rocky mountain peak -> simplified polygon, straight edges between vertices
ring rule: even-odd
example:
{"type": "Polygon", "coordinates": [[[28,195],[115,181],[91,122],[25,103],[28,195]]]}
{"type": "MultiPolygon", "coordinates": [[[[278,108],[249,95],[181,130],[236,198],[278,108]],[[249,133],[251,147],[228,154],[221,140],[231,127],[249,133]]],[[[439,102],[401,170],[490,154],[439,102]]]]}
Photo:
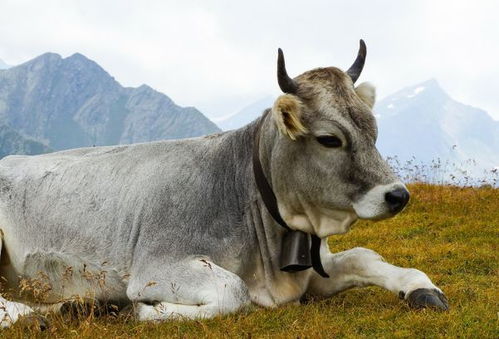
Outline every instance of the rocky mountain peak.
{"type": "Polygon", "coordinates": [[[198,136],[220,131],[217,127],[197,110],[178,106],[170,98],[146,85],[135,88],[124,88],[98,64],[78,52],[64,59],[57,53],[45,53],[23,64],[0,72],[0,123],[12,128],[24,136],[43,142],[54,150],[96,145],[142,142],[155,140],[198,136]]]}

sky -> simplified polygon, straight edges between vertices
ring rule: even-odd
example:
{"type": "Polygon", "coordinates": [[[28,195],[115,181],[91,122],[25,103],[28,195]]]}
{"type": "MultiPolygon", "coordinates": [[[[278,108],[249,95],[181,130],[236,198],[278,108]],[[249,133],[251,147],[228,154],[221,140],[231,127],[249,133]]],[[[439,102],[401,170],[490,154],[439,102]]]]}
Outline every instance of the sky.
{"type": "Polygon", "coordinates": [[[27,1],[23,0],[0,0],[0,59],[11,65],[19,64],[46,52],[54,52],[66,57],[78,52],[97,62],[123,85],[135,87],[145,83],[166,94],[181,106],[195,106],[211,118],[229,115],[265,96],[280,94],[276,79],[277,47],[283,48],[289,74],[295,76],[307,70],[322,66],[335,66],[346,70],[356,58],[359,37],[367,42],[368,54],[365,69],[359,81],[369,81],[376,85],[380,100],[402,88],[433,78],[455,99],[463,103],[482,108],[499,121],[499,24],[496,18],[499,12],[499,1],[491,0],[461,1],[434,0],[308,1],[260,1],[200,0],[166,1],[87,0],[83,1],[61,0],[27,1]]]}

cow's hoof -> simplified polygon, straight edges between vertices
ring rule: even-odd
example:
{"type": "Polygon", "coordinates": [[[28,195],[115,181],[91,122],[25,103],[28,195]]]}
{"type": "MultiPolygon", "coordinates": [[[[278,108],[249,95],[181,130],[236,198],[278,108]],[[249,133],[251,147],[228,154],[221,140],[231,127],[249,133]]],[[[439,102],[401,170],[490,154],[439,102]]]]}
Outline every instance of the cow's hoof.
{"type": "Polygon", "coordinates": [[[21,316],[16,323],[19,323],[22,327],[26,327],[40,330],[41,331],[47,330],[49,327],[49,323],[47,319],[43,316],[36,314],[27,314],[29,315],[21,316]]]}
{"type": "Polygon", "coordinates": [[[415,309],[428,308],[432,308],[445,311],[449,309],[448,301],[444,294],[436,289],[421,288],[415,290],[411,292],[407,298],[408,303],[410,307],[415,309]]]}

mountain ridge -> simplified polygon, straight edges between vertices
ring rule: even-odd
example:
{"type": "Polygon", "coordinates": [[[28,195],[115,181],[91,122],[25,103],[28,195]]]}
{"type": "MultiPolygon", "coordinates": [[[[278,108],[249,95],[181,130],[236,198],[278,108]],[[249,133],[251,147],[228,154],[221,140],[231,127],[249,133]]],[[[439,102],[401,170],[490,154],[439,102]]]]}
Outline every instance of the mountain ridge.
{"type": "Polygon", "coordinates": [[[56,150],[88,146],[131,143],[199,136],[220,131],[219,128],[194,107],[179,107],[168,96],[145,85],[137,87],[124,87],[97,63],[80,53],[75,53],[65,59],[56,53],[47,52],[24,63],[0,72],[0,123],[9,126],[21,134],[44,143],[56,150]]]}
{"type": "Polygon", "coordinates": [[[378,121],[379,137],[377,144],[383,156],[396,156],[403,161],[407,161],[413,158],[426,163],[439,159],[461,164],[474,160],[478,163],[477,169],[482,170],[491,169],[499,165],[499,122],[493,119],[485,110],[461,103],[453,99],[443,90],[434,78],[424,82],[407,87],[385,98],[376,104],[374,111],[378,121]]]}
{"type": "Polygon", "coordinates": [[[265,109],[271,107],[274,99],[272,96],[266,96],[250,104],[245,106],[240,110],[230,115],[216,119],[213,119],[222,130],[228,130],[238,128],[249,123],[259,117],[265,109]]]}
{"type": "Polygon", "coordinates": [[[44,144],[34,140],[25,137],[21,135],[16,131],[9,127],[5,125],[0,125],[0,159],[8,155],[12,154],[33,155],[51,152],[52,150],[44,144]]]}

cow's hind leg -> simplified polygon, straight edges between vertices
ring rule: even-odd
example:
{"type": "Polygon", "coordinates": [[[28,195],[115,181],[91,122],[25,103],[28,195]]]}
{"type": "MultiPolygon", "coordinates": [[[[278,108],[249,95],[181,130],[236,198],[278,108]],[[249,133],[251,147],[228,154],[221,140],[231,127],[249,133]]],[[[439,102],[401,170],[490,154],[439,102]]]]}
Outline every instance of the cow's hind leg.
{"type": "MultiPolygon", "coordinates": [[[[18,321],[22,321],[25,325],[29,326],[33,325],[43,330],[48,327],[48,323],[45,318],[37,314],[35,314],[33,309],[27,305],[18,302],[10,301],[6,299],[0,294],[0,327],[4,328],[10,326],[14,323],[18,321]]],[[[0,257],[2,253],[3,241],[3,234],[0,229],[0,257]]]]}
{"type": "Polygon", "coordinates": [[[325,269],[331,277],[326,279],[315,274],[311,280],[308,292],[313,295],[330,296],[349,288],[376,285],[392,291],[408,302],[411,307],[415,308],[432,307],[444,310],[448,309],[447,299],[440,289],[435,286],[426,274],[416,269],[398,267],[385,262],[381,256],[374,251],[364,248],[357,248],[334,254],[330,253],[327,248],[321,248],[321,257],[325,269]]]}
{"type": "Polygon", "coordinates": [[[205,257],[191,257],[173,265],[164,266],[148,265],[149,267],[132,274],[127,293],[135,308],[135,313],[139,320],[165,320],[175,318],[183,318],[192,319],[209,318],[217,315],[235,312],[250,303],[249,293],[246,285],[241,278],[217,265],[205,257]]]}

